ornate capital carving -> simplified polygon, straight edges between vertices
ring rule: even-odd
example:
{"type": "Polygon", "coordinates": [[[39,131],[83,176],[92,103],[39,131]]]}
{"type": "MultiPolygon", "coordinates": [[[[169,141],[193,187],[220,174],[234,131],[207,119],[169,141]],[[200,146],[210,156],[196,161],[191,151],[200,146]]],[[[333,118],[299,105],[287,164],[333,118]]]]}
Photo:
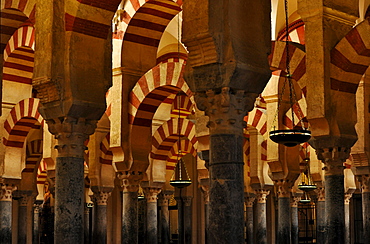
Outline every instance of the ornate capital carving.
{"type": "Polygon", "coordinates": [[[257,190],[256,191],[257,203],[266,203],[266,198],[267,196],[270,192],[271,191],[263,189],[259,189],[257,190]]]}
{"type": "Polygon", "coordinates": [[[296,207],[297,209],[298,205],[299,200],[300,202],[301,196],[293,196],[291,199],[291,207],[296,207]]]}
{"type": "Polygon", "coordinates": [[[252,93],[247,93],[243,90],[234,90],[229,87],[222,87],[220,93],[217,93],[213,90],[209,90],[204,93],[196,93],[195,96],[197,107],[201,110],[205,111],[206,115],[208,115],[210,119],[207,126],[209,127],[211,133],[219,133],[238,134],[242,133],[242,129],[246,126],[246,122],[243,119],[246,114],[253,109],[255,100],[258,94],[252,93]]]}
{"type": "Polygon", "coordinates": [[[209,185],[201,185],[201,189],[202,191],[205,204],[208,204],[209,202],[209,185]]]}
{"type": "Polygon", "coordinates": [[[350,204],[350,200],[352,196],[352,193],[345,193],[344,198],[344,203],[346,204],[350,204]]]}
{"type": "Polygon", "coordinates": [[[148,187],[144,187],[143,189],[145,196],[146,199],[148,203],[151,202],[157,202],[157,197],[160,192],[161,192],[161,188],[148,187]]]}
{"type": "Polygon", "coordinates": [[[253,193],[253,197],[252,195],[246,196],[245,194],[244,199],[244,201],[246,205],[246,207],[253,207],[254,202],[256,199],[256,197],[253,193]]]}
{"type": "Polygon", "coordinates": [[[1,182],[0,184],[1,188],[0,197],[0,201],[12,201],[12,193],[18,188],[14,185],[10,184],[6,184],[1,182]]]}
{"type": "Polygon", "coordinates": [[[358,178],[361,183],[361,187],[362,193],[369,192],[370,192],[370,175],[361,175],[361,177],[358,177],[358,178]]]}
{"type": "Polygon", "coordinates": [[[119,172],[117,175],[117,177],[120,181],[123,192],[136,192],[139,190],[139,186],[141,179],[142,181],[143,176],[142,172],[138,171],[127,171],[123,172],[119,172]]]}
{"type": "Polygon", "coordinates": [[[191,196],[183,196],[181,197],[184,204],[184,206],[191,206],[192,201],[193,197],[191,196]]]}
{"type": "Polygon", "coordinates": [[[158,196],[158,202],[160,206],[167,206],[169,205],[169,201],[172,197],[174,192],[172,191],[162,191],[158,196]]]}
{"type": "Polygon", "coordinates": [[[84,118],[78,118],[66,117],[62,119],[51,119],[47,120],[49,130],[55,137],[58,141],[55,147],[58,151],[58,157],[71,157],[84,158],[84,152],[87,148],[84,143],[88,138],[89,135],[93,134],[97,124],[97,120],[87,120],[84,118]]]}
{"type": "Polygon", "coordinates": [[[110,190],[109,192],[102,191],[98,191],[100,192],[94,192],[91,198],[92,198],[93,202],[97,205],[107,205],[108,198],[109,198],[111,194],[110,190]]]}
{"type": "Polygon", "coordinates": [[[317,201],[325,201],[325,188],[321,187],[319,187],[318,189],[317,187],[317,190],[314,191],[317,193],[317,201]]]}
{"type": "Polygon", "coordinates": [[[25,191],[17,190],[13,192],[13,199],[18,201],[19,206],[27,206],[28,203],[31,198],[35,198],[32,195],[32,191],[25,191]]]}
{"type": "Polygon", "coordinates": [[[319,160],[321,160],[325,165],[324,170],[325,168],[325,174],[328,175],[334,175],[343,174],[344,167],[343,164],[349,157],[350,155],[350,150],[349,148],[341,147],[335,147],[333,148],[318,148],[316,151],[319,160]]]}
{"type": "Polygon", "coordinates": [[[276,192],[278,197],[281,198],[290,198],[291,194],[291,188],[293,183],[288,180],[277,180],[276,182],[275,180],[276,192]]]}

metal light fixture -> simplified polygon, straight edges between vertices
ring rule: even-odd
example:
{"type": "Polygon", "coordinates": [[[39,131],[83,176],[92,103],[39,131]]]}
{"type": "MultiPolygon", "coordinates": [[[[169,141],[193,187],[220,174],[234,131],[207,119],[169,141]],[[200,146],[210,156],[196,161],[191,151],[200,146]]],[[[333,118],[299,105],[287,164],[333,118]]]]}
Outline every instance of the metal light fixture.
{"type": "Polygon", "coordinates": [[[288,147],[292,147],[302,143],[306,142],[310,139],[311,135],[310,131],[304,127],[303,121],[301,120],[302,124],[302,128],[296,129],[294,127],[294,111],[293,107],[295,102],[297,102],[295,95],[294,87],[293,85],[292,76],[290,72],[290,64],[289,41],[289,35],[288,28],[289,30],[288,17],[288,2],[289,1],[285,0],[284,5],[285,3],[285,19],[286,29],[285,27],[286,32],[285,36],[286,48],[285,47],[286,53],[286,72],[287,72],[283,86],[282,91],[279,98],[277,112],[274,119],[278,116],[278,112],[283,96],[286,84],[288,82],[289,90],[289,97],[290,105],[292,113],[292,120],[293,128],[286,130],[274,130],[269,133],[270,139],[275,142],[284,145],[288,147]]]}
{"type": "Polygon", "coordinates": [[[178,146],[177,161],[170,183],[171,186],[179,188],[183,188],[189,186],[192,182],[188,174],[185,163],[182,159],[181,144],[181,138],[180,117],[180,113],[181,115],[180,106],[180,96],[181,95],[177,94],[178,117],[178,121],[177,125],[178,129],[178,146]]]}
{"type": "Polygon", "coordinates": [[[317,189],[317,187],[313,182],[310,172],[310,160],[307,156],[307,147],[306,149],[306,158],[304,159],[305,163],[306,161],[305,168],[301,173],[301,182],[298,186],[298,189],[303,190],[301,191],[308,192],[317,189]]]}
{"type": "Polygon", "coordinates": [[[303,198],[302,198],[298,201],[301,203],[310,203],[311,201],[310,197],[308,196],[307,192],[304,192],[303,198]]]}

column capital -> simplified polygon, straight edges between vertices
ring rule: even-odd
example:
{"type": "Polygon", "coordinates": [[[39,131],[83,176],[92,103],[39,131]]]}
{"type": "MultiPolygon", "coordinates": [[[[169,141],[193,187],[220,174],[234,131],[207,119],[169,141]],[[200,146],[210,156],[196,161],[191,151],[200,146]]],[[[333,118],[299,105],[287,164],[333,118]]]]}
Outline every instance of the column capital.
{"type": "Polygon", "coordinates": [[[205,111],[205,114],[210,117],[207,126],[212,134],[219,134],[223,133],[230,134],[238,134],[242,133],[242,129],[246,127],[246,123],[243,119],[246,114],[253,109],[255,100],[259,95],[255,93],[247,93],[246,91],[242,90],[233,89],[229,87],[222,87],[219,92],[216,88],[205,92],[197,92],[195,95],[196,104],[199,109],[205,111]]]}
{"type": "Polygon", "coordinates": [[[316,151],[319,160],[321,160],[325,165],[324,169],[325,171],[325,175],[334,175],[343,174],[344,167],[343,164],[349,157],[350,155],[350,148],[342,147],[332,147],[330,148],[317,148],[316,151]]]}
{"type": "Polygon", "coordinates": [[[193,197],[191,196],[183,196],[181,197],[185,206],[191,206],[192,201],[193,197]]]}
{"type": "Polygon", "coordinates": [[[161,192],[158,196],[158,202],[160,206],[168,206],[169,202],[172,197],[174,193],[174,191],[161,191],[161,192]]]}
{"type": "Polygon", "coordinates": [[[208,204],[209,202],[209,190],[210,186],[208,185],[201,185],[201,189],[202,191],[205,204],[208,204]]]}
{"type": "Polygon", "coordinates": [[[256,193],[257,203],[266,203],[266,199],[267,195],[271,194],[270,193],[270,191],[268,190],[263,189],[260,189],[256,190],[256,193]]]}
{"type": "Polygon", "coordinates": [[[28,203],[31,198],[33,198],[32,193],[32,191],[27,191],[17,190],[13,192],[13,198],[14,200],[18,200],[19,206],[27,206],[28,203]]]}
{"type": "Polygon", "coordinates": [[[94,192],[91,198],[92,198],[93,202],[97,205],[107,205],[108,198],[110,197],[111,193],[111,191],[96,191],[98,192],[94,192]]]}
{"type": "Polygon", "coordinates": [[[139,184],[143,177],[142,172],[138,171],[126,171],[124,172],[120,172],[117,174],[117,178],[121,181],[120,182],[123,192],[137,192],[139,189],[139,184]]]}
{"type": "Polygon", "coordinates": [[[149,187],[143,187],[143,192],[144,190],[145,197],[148,203],[151,202],[157,202],[157,197],[160,192],[161,192],[161,188],[149,187]]]}
{"type": "Polygon", "coordinates": [[[317,194],[317,201],[325,201],[325,188],[323,187],[318,187],[315,191],[317,194]]]}
{"type": "Polygon", "coordinates": [[[350,204],[350,200],[352,196],[352,193],[345,193],[344,196],[344,203],[346,204],[350,204]]]}
{"type": "Polygon", "coordinates": [[[246,207],[253,207],[253,205],[256,199],[256,194],[246,193],[244,195],[244,201],[246,205],[246,207]]]}
{"type": "Polygon", "coordinates": [[[84,143],[88,138],[89,135],[93,134],[97,125],[97,120],[90,120],[83,118],[75,118],[67,116],[62,119],[58,118],[46,120],[50,132],[54,135],[58,142],[55,147],[58,151],[58,157],[69,157],[84,158],[84,152],[87,148],[84,143]]]}
{"type": "Polygon", "coordinates": [[[304,193],[300,193],[294,192],[296,193],[292,193],[291,202],[291,207],[298,207],[298,204],[303,194],[304,193]]]}
{"type": "Polygon", "coordinates": [[[15,185],[11,184],[6,184],[2,182],[0,182],[1,191],[0,194],[0,201],[12,201],[12,193],[18,188],[15,185]]]}
{"type": "Polygon", "coordinates": [[[285,180],[279,180],[275,181],[276,191],[278,197],[281,198],[290,198],[291,194],[291,188],[293,183],[288,181],[288,180],[283,179],[285,180]]]}
{"type": "Polygon", "coordinates": [[[370,175],[360,175],[362,176],[358,176],[358,178],[361,183],[361,187],[362,193],[369,192],[370,192],[370,175]]]}

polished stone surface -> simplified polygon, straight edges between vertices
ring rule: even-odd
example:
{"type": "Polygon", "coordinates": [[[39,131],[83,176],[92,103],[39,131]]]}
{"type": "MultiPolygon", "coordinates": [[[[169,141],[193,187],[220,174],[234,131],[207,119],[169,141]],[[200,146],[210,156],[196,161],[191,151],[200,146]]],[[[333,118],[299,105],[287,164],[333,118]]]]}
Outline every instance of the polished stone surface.
{"type": "Polygon", "coordinates": [[[138,243],[138,211],[137,196],[137,192],[123,192],[123,199],[122,222],[122,234],[121,243],[123,244],[127,244],[138,243]]]}

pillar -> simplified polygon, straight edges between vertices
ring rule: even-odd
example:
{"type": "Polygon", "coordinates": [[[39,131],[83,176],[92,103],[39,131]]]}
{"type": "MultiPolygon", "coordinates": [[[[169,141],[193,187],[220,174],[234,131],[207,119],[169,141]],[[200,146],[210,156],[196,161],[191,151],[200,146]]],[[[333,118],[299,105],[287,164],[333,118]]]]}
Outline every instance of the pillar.
{"type": "Polygon", "coordinates": [[[147,244],[157,244],[158,242],[158,227],[157,206],[157,197],[160,192],[161,192],[161,188],[147,187],[143,188],[147,204],[147,221],[146,232],[147,244]]]}
{"type": "Polygon", "coordinates": [[[291,199],[291,243],[294,244],[298,244],[299,242],[299,231],[298,212],[298,203],[301,197],[297,195],[296,195],[297,193],[294,194],[291,199]]]}
{"type": "Polygon", "coordinates": [[[278,222],[277,239],[277,243],[282,244],[290,244],[291,240],[290,241],[291,231],[291,226],[290,203],[290,187],[291,183],[286,180],[280,180],[275,183],[277,187],[278,205],[278,222]]]}
{"type": "Polygon", "coordinates": [[[50,132],[56,136],[57,144],[55,147],[58,151],[56,162],[55,175],[55,210],[54,233],[54,243],[84,243],[84,227],[83,223],[84,215],[84,159],[86,147],[84,143],[88,138],[88,136],[94,132],[96,125],[96,120],[87,120],[83,118],[78,118],[67,117],[51,120],[47,120],[50,132]]]}
{"type": "Polygon", "coordinates": [[[184,244],[184,204],[181,195],[181,187],[179,191],[180,192],[180,196],[176,196],[175,199],[177,203],[178,215],[178,243],[180,244],[184,244]]]}
{"type": "Polygon", "coordinates": [[[93,235],[93,243],[99,244],[103,244],[107,243],[107,202],[110,195],[113,189],[110,189],[106,191],[94,191],[93,197],[95,214],[94,216],[93,235]]]}
{"type": "Polygon", "coordinates": [[[244,199],[246,207],[246,239],[248,244],[251,243],[253,244],[254,243],[254,239],[253,237],[254,233],[253,228],[254,225],[253,224],[254,219],[253,216],[253,206],[255,199],[256,199],[255,194],[250,193],[246,193],[244,199]]]}
{"type": "Polygon", "coordinates": [[[257,200],[256,209],[256,219],[255,224],[256,224],[255,228],[256,232],[255,239],[255,243],[262,244],[266,244],[267,242],[267,231],[266,210],[266,198],[269,193],[271,193],[267,190],[261,189],[257,190],[256,191],[256,196],[257,200]]]}
{"type": "Polygon", "coordinates": [[[85,203],[84,208],[84,242],[85,244],[89,244],[90,242],[90,209],[92,208],[88,207],[87,203],[85,203]]]}
{"type": "Polygon", "coordinates": [[[368,175],[362,175],[361,178],[362,200],[363,228],[363,240],[370,240],[370,176],[368,175]]]}
{"type": "Polygon", "coordinates": [[[159,195],[159,204],[161,208],[160,230],[161,234],[161,244],[169,244],[170,242],[170,238],[169,211],[168,207],[169,205],[169,201],[173,195],[173,191],[162,191],[159,195]]]}
{"type": "Polygon", "coordinates": [[[183,201],[184,221],[184,244],[191,244],[192,242],[192,198],[194,197],[190,196],[184,196],[182,197],[183,201]]]}
{"type": "Polygon", "coordinates": [[[347,244],[351,244],[351,239],[350,232],[351,234],[350,217],[350,198],[352,197],[352,193],[346,193],[344,198],[344,202],[345,218],[345,238],[344,243],[347,244]]]}
{"type": "Polygon", "coordinates": [[[0,224],[0,229],[1,243],[6,244],[11,244],[12,242],[12,195],[13,191],[17,188],[14,185],[5,183],[3,179],[0,179],[0,184],[1,188],[0,195],[0,217],[1,215],[0,224]]]}
{"type": "Polygon", "coordinates": [[[317,149],[317,154],[320,160],[324,161],[325,167],[325,205],[326,227],[326,244],[344,244],[345,231],[344,208],[344,169],[343,164],[349,156],[350,149],[338,147],[333,148],[322,148],[317,149]]]}
{"type": "Polygon", "coordinates": [[[39,215],[40,217],[40,212],[42,201],[43,200],[37,200],[34,202],[33,209],[33,231],[32,240],[32,244],[39,244],[40,242],[40,220],[39,215]]]}
{"type": "Polygon", "coordinates": [[[320,187],[316,190],[317,194],[316,211],[316,226],[317,234],[316,240],[317,238],[317,244],[324,244],[325,242],[325,237],[326,223],[325,218],[326,220],[325,213],[325,188],[321,187],[320,187]]]}
{"type": "Polygon", "coordinates": [[[122,234],[121,240],[122,244],[127,244],[138,243],[138,192],[141,176],[138,172],[134,171],[129,171],[125,173],[119,173],[118,177],[121,181],[121,185],[123,190],[122,207],[122,229],[121,236],[122,234]]]}
{"type": "Polygon", "coordinates": [[[27,216],[28,212],[27,209],[28,203],[31,198],[31,194],[32,192],[18,190],[18,191],[14,192],[17,194],[18,202],[18,242],[19,244],[23,244],[27,243],[27,232],[28,220],[27,216]]]}

